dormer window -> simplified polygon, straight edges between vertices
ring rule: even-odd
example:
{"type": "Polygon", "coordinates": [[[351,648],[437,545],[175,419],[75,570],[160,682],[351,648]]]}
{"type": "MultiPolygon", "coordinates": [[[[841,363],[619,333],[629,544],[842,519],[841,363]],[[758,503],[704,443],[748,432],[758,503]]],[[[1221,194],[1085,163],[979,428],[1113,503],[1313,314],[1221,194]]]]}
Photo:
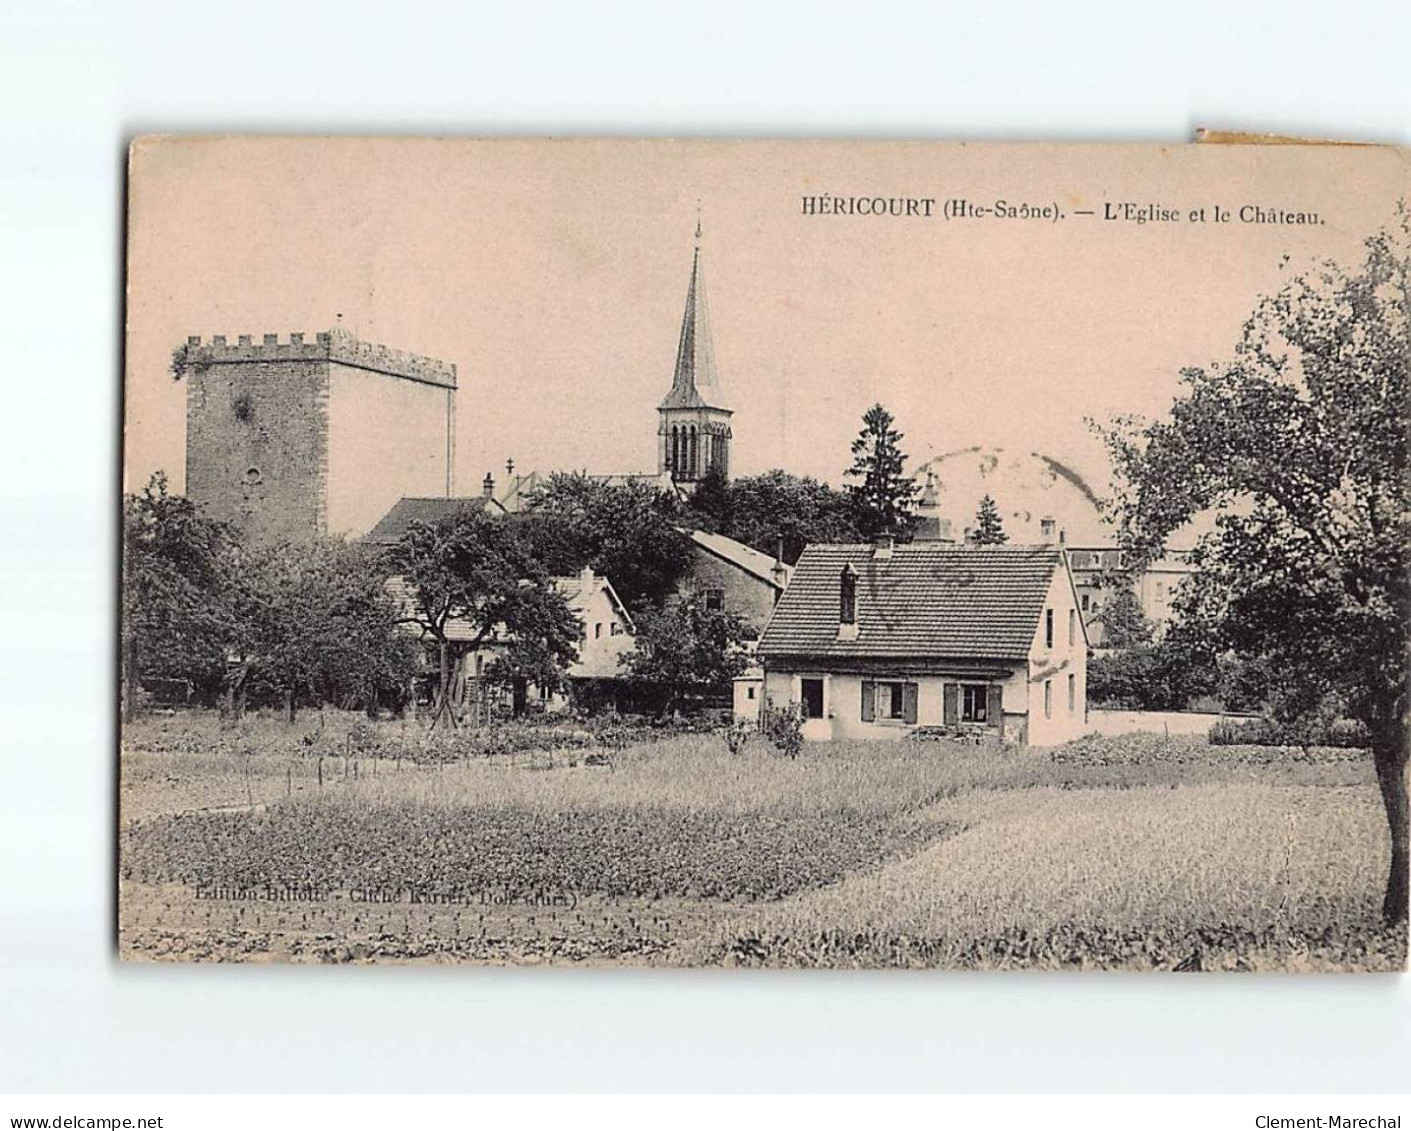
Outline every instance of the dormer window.
{"type": "Polygon", "coordinates": [[[857,575],[851,564],[846,564],[843,569],[840,578],[840,597],[839,620],[841,625],[856,625],[856,589],[857,575]]]}

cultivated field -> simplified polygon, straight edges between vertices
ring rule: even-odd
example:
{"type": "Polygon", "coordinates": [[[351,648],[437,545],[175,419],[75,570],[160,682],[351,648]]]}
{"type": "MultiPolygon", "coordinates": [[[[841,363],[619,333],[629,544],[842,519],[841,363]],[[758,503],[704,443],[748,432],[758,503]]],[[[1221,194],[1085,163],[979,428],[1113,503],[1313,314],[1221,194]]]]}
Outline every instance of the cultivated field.
{"type": "Polygon", "coordinates": [[[125,958],[221,961],[428,961],[1026,968],[1389,970],[1405,965],[1405,935],[1381,929],[1376,917],[1390,849],[1369,759],[1358,751],[1209,747],[1200,739],[1138,736],[1084,740],[1049,752],[919,742],[812,744],[791,761],[757,738],[734,756],[719,735],[638,736],[526,729],[507,736],[428,741],[413,724],[368,724],[345,715],[294,726],[253,718],[237,731],[204,714],[145,719],[127,731],[121,770],[120,950],[125,958]]]}

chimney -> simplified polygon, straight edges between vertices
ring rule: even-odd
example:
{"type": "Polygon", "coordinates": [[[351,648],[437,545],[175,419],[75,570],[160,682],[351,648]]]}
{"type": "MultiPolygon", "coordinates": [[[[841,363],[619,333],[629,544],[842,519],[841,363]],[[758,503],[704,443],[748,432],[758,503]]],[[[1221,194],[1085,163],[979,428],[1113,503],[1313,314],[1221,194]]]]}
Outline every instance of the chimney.
{"type": "Polygon", "coordinates": [[[873,560],[890,560],[893,550],[893,537],[889,534],[884,534],[873,537],[873,560]]]}
{"type": "Polygon", "coordinates": [[[494,493],[495,482],[492,474],[487,471],[482,484],[482,493],[485,498],[492,498],[494,493]]]}
{"type": "Polygon", "coordinates": [[[775,559],[771,571],[771,577],[778,591],[775,595],[776,603],[780,594],[787,584],[788,572],[784,559],[784,536],[780,533],[776,539],[776,546],[775,559]]]}
{"type": "Polygon", "coordinates": [[[1040,525],[1041,541],[1045,544],[1054,544],[1057,539],[1056,526],[1056,520],[1051,516],[1046,516],[1040,519],[1040,525]]]}

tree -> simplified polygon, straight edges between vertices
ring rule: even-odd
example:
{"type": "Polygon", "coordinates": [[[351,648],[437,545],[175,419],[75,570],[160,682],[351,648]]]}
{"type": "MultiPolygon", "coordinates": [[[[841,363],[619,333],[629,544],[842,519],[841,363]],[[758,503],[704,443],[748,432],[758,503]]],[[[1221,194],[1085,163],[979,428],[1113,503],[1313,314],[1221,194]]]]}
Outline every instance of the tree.
{"type": "Polygon", "coordinates": [[[511,523],[533,555],[551,575],[570,576],[588,566],[609,579],[625,603],[634,610],[664,601],[691,564],[691,543],[680,535],[681,508],[675,498],[648,484],[611,485],[579,473],[555,473],[530,501],[528,509],[511,523]]]}
{"type": "Polygon", "coordinates": [[[1008,535],[1004,532],[1000,513],[993,497],[986,493],[981,499],[976,516],[976,526],[971,535],[970,541],[977,545],[999,545],[1008,542],[1008,535]]]}
{"type": "Polygon", "coordinates": [[[1103,646],[1114,649],[1125,649],[1149,645],[1154,637],[1153,628],[1133,587],[1131,575],[1105,574],[1102,579],[1102,586],[1109,594],[1097,619],[1104,629],[1103,646]]]}
{"type": "Polygon", "coordinates": [[[1195,548],[1195,582],[1177,608],[1182,619],[1198,620],[1217,646],[1270,664],[1286,711],[1317,713],[1332,695],[1366,728],[1392,839],[1392,856],[1383,908],[1387,920],[1406,919],[1408,882],[1407,743],[1407,616],[1411,611],[1411,487],[1407,468],[1408,316],[1411,312],[1411,218],[1403,201],[1396,225],[1367,240],[1365,261],[1352,272],[1330,263],[1292,278],[1277,294],[1259,301],[1229,362],[1182,372],[1183,389],[1167,419],[1149,423],[1120,418],[1103,431],[1118,475],[1120,534],[1136,565],[1155,558],[1169,535],[1202,510],[1216,514],[1215,528],[1195,548]]]}
{"type": "Polygon", "coordinates": [[[414,673],[414,642],[398,627],[399,610],[387,591],[384,565],[362,547],[352,547],[335,538],[308,542],[284,543],[240,550],[229,588],[233,611],[226,688],[228,702],[237,718],[248,696],[281,701],[290,722],[300,704],[330,702],[347,707],[361,706],[375,713],[380,697],[398,694],[414,673]]]}
{"type": "Polygon", "coordinates": [[[434,524],[415,524],[392,551],[392,562],[408,591],[409,605],[401,614],[408,623],[415,624],[438,651],[439,679],[432,725],[457,726],[455,689],[463,685],[463,659],[491,642],[497,645],[491,678],[532,678],[555,685],[563,669],[576,658],[582,627],[544,569],[518,536],[518,528],[478,511],[462,510],[434,524]],[[459,628],[454,657],[450,632],[459,628]]]}
{"type": "Polygon", "coordinates": [[[123,527],[121,658],[122,706],[124,721],[132,721],[143,676],[162,675],[207,685],[219,681],[231,626],[231,609],[224,590],[233,535],[227,526],[205,517],[189,499],[169,493],[165,473],[156,472],[140,494],[124,496],[123,527]]]}
{"type": "Polygon", "coordinates": [[[860,522],[868,536],[887,534],[904,540],[910,537],[915,525],[913,506],[918,486],[905,472],[906,456],[899,446],[905,436],[894,428],[894,418],[879,402],[868,409],[863,418],[863,428],[850,447],[854,460],[847,476],[858,481],[849,486],[860,512],[860,522]]]}
{"type": "Polygon", "coordinates": [[[860,527],[858,510],[850,494],[809,477],[799,477],[777,469],[752,477],[740,478],[702,494],[708,484],[704,481],[690,501],[690,515],[704,527],[726,535],[769,555],[775,554],[782,537],[784,561],[794,565],[808,544],[824,542],[859,542],[869,537],[860,527]]]}
{"type": "Polygon", "coordinates": [[[722,610],[708,610],[702,601],[693,597],[668,604],[665,608],[646,610],[636,618],[635,649],[623,656],[621,662],[630,679],[662,689],[663,711],[673,713],[687,695],[728,694],[732,681],[748,667],[748,655],[744,647],[746,626],[738,617],[722,610]]]}

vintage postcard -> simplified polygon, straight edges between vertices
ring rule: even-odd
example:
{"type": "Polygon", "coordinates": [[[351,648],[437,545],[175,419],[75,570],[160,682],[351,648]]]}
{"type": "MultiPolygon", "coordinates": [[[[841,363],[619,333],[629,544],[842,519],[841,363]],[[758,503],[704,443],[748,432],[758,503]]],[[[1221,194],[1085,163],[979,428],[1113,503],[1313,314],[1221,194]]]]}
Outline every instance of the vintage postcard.
{"type": "Polygon", "coordinates": [[[1200,971],[1389,971],[1405,967],[1407,896],[1408,338],[1411,154],[1391,147],[1304,144],[1052,145],[873,142],[142,137],[130,149],[126,318],[117,951],[129,960],[1200,971]]]}

